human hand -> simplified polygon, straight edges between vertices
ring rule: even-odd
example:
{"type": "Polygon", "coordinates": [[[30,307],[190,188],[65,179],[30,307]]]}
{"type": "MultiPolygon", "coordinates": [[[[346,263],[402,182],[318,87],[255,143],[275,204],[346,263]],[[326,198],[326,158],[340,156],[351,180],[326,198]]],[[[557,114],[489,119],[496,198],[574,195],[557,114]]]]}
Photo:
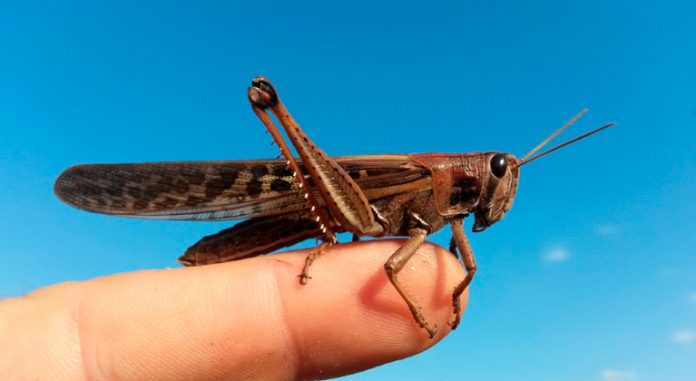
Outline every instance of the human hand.
{"type": "MultiPolygon", "coordinates": [[[[404,302],[386,278],[383,265],[403,240],[382,240],[344,244],[333,247],[317,259],[310,271],[313,278],[306,286],[298,285],[297,276],[303,265],[307,250],[291,252],[208,266],[124,273],[81,282],[69,282],[42,288],[23,297],[0,301],[0,377],[4,380],[26,379],[37,380],[119,379],[130,380],[276,380],[329,378],[352,373],[416,354],[432,346],[450,331],[446,323],[452,319],[451,291],[464,276],[461,266],[447,250],[431,244],[423,245],[399,275],[405,287],[415,297],[428,321],[439,325],[439,332],[433,340],[416,324],[404,302]]],[[[466,292],[461,303],[466,306],[466,292]]]]}

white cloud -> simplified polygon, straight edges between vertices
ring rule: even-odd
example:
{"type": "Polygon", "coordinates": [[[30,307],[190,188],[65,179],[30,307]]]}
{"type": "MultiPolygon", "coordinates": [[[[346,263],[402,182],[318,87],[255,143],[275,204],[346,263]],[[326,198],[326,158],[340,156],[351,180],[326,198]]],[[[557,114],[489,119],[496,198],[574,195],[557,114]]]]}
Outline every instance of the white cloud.
{"type": "Polygon", "coordinates": [[[696,292],[694,292],[689,295],[688,299],[691,303],[696,304],[696,292]]]}
{"type": "Polygon", "coordinates": [[[595,229],[595,233],[600,236],[612,236],[620,234],[621,230],[619,226],[614,224],[608,223],[604,224],[602,224],[598,225],[595,229]]]}
{"type": "Polygon", "coordinates": [[[570,254],[566,247],[557,246],[549,249],[545,251],[542,257],[545,262],[552,263],[558,263],[567,261],[570,257],[570,254]]]}
{"type": "Polygon", "coordinates": [[[688,329],[682,329],[673,333],[672,338],[673,341],[680,344],[690,344],[696,341],[696,332],[692,330],[688,329]]]}
{"type": "Polygon", "coordinates": [[[635,371],[631,370],[607,369],[604,369],[600,371],[600,379],[604,381],[629,381],[637,379],[637,374],[635,371]]]}

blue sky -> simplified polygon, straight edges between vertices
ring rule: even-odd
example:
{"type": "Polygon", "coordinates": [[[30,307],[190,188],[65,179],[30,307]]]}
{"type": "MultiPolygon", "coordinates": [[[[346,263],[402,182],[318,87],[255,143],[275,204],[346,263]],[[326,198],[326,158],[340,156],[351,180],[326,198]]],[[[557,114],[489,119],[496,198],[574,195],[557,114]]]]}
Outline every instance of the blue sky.
{"type": "MultiPolygon", "coordinates": [[[[247,103],[245,91],[251,78],[262,73],[273,80],[291,111],[317,143],[332,155],[499,150],[521,155],[585,106],[591,110],[564,138],[614,120],[619,126],[523,168],[515,206],[503,221],[481,234],[469,234],[480,269],[472,287],[472,298],[460,329],[427,353],[350,377],[355,380],[412,379],[418,376],[448,380],[693,380],[696,375],[696,154],[696,4],[689,1],[486,2],[348,3],[303,2],[226,3],[71,1],[67,2],[7,1],[0,3],[0,251],[0,297],[22,294],[43,285],[139,269],[175,266],[175,258],[192,242],[229,224],[157,222],[113,218],[80,212],[61,204],[52,193],[52,182],[63,169],[77,163],[268,158],[276,154],[247,103]]],[[[433,235],[433,241],[446,246],[447,233],[433,235]]]]}

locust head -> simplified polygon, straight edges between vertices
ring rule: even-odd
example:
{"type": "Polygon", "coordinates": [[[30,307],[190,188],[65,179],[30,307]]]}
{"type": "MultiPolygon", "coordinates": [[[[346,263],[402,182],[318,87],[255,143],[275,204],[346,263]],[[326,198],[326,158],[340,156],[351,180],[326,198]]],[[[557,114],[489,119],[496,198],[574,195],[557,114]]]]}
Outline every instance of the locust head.
{"type": "Polygon", "coordinates": [[[473,232],[479,232],[484,230],[491,225],[503,218],[505,214],[511,207],[518,187],[519,171],[519,160],[514,156],[507,153],[498,153],[494,152],[488,154],[483,184],[479,201],[474,209],[475,221],[473,228],[473,232]]]}
{"type": "Polygon", "coordinates": [[[487,166],[482,172],[483,176],[482,187],[478,203],[473,209],[475,220],[473,231],[480,232],[503,218],[507,211],[511,208],[517,190],[519,177],[519,168],[523,165],[527,164],[534,160],[591,135],[615,125],[610,123],[558,145],[541,153],[533,155],[557,135],[568,127],[588,110],[584,109],[520,159],[508,153],[488,153],[488,161],[487,166]]]}
{"type": "Polygon", "coordinates": [[[579,140],[613,126],[613,122],[577,137],[541,153],[534,155],[537,151],[581,116],[587,110],[583,110],[563,126],[548,137],[520,159],[509,153],[497,152],[476,152],[463,154],[429,153],[408,155],[409,160],[418,163],[430,171],[434,205],[440,216],[450,218],[466,216],[473,213],[475,220],[473,227],[473,232],[480,232],[502,219],[512,206],[517,190],[521,166],[579,140]]]}

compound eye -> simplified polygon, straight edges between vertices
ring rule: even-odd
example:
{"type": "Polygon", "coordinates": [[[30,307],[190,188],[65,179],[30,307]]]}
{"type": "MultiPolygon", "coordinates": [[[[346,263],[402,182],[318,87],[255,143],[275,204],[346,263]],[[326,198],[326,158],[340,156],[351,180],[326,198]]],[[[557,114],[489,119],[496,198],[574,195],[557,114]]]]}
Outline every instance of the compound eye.
{"type": "Polygon", "coordinates": [[[498,178],[502,178],[506,172],[507,166],[508,165],[507,160],[507,155],[503,153],[498,153],[491,158],[490,165],[491,170],[494,175],[498,178]]]}

